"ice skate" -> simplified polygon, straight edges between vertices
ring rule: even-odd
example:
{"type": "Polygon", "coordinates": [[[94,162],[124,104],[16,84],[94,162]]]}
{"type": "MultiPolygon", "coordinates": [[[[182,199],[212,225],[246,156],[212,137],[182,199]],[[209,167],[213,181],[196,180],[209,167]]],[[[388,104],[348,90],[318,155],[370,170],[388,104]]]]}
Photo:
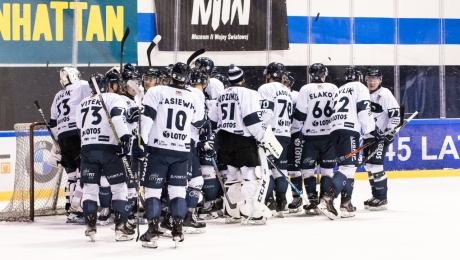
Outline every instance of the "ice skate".
{"type": "Polygon", "coordinates": [[[312,193],[314,194],[309,194],[308,199],[309,197],[309,204],[304,206],[303,207],[305,214],[310,215],[318,215],[320,214],[320,210],[318,208],[319,201],[317,195],[317,194],[312,193]]]}
{"type": "Polygon", "coordinates": [[[83,213],[81,208],[76,209],[72,207],[71,207],[69,211],[67,213],[67,218],[66,223],[73,224],[85,224],[85,220],[83,216],[83,213]]]}
{"type": "Polygon", "coordinates": [[[334,220],[334,216],[336,216],[338,215],[337,211],[334,206],[334,200],[333,196],[325,195],[324,195],[319,204],[317,208],[321,213],[331,220],[334,220]]]}
{"type": "Polygon", "coordinates": [[[153,219],[153,221],[152,222],[148,224],[148,229],[144,234],[140,236],[140,241],[142,242],[142,246],[148,248],[158,248],[157,241],[160,238],[158,237],[164,233],[160,231],[159,223],[159,219],[153,219]]]}
{"type": "Polygon", "coordinates": [[[183,232],[189,234],[201,234],[206,232],[206,223],[200,222],[198,222],[196,216],[193,211],[189,210],[186,214],[186,216],[183,223],[183,232]]]}
{"type": "Polygon", "coordinates": [[[218,213],[218,209],[216,204],[215,201],[206,201],[203,206],[203,207],[199,209],[198,214],[198,218],[202,220],[206,220],[215,219],[219,217],[218,213]]]}
{"type": "Polygon", "coordinates": [[[286,211],[287,201],[285,196],[281,195],[277,195],[276,200],[276,215],[273,216],[280,218],[284,218],[284,211],[286,211]]]}
{"type": "Polygon", "coordinates": [[[370,201],[368,205],[369,207],[368,209],[371,211],[376,211],[387,210],[387,203],[388,205],[387,199],[381,200],[377,198],[374,198],[374,200],[370,201]]]}
{"type": "Polygon", "coordinates": [[[354,217],[355,215],[356,208],[352,205],[351,200],[352,199],[346,198],[342,198],[341,203],[340,209],[341,211],[341,218],[347,218],[354,217]]]}
{"type": "Polygon", "coordinates": [[[110,223],[110,219],[111,213],[109,208],[102,208],[100,212],[97,220],[97,224],[102,225],[106,225],[110,223]]]}
{"type": "Polygon", "coordinates": [[[364,201],[364,209],[369,209],[369,202],[375,199],[376,198],[372,196],[372,197],[364,201]]]}
{"type": "Polygon", "coordinates": [[[97,233],[96,222],[96,216],[93,214],[89,214],[86,218],[86,225],[85,236],[91,237],[90,238],[92,242],[95,242],[95,237],[93,236],[97,233]]]}
{"type": "Polygon", "coordinates": [[[134,237],[135,231],[128,226],[126,222],[124,222],[121,218],[120,213],[115,213],[115,221],[114,219],[115,225],[115,240],[119,242],[132,240],[134,237]]]}
{"type": "Polygon", "coordinates": [[[160,225],[160,231],[162,232],[162,236],[168,237],[172,237],[171,233],[172,231],[172,220],[171,216],[169,212],[166,212],[160,225]]]}
{"type": "Polygon", "coordinates": [[[300,212],[301,208],[303,204],[303,201],[301,197],[294,197],[292,202],[288,205],[289,213],[296,213],[300,212]]]}
{"type": "Polygon", "coordinates": [[[242,215],[241,221],[241,225],[265,225],[267,221],[267,218],[265,217],[254,218],[251,216],[247,217],[247,216],[242,215]]]}
{"type": "Polygon", "coordinates": [[[179,243],[184,241],[183,226],[183,219],[181,218],[174,218],[172,221],[172,230],[171,232],[173,240],[175,243],[175,247],[178,248],[176,247],[180,244],[179,243]]]}

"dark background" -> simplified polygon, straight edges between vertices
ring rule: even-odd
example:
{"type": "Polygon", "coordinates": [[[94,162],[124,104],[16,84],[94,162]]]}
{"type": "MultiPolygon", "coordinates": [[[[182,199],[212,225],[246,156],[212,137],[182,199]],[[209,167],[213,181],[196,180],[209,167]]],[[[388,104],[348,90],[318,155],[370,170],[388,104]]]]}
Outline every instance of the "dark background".
{"type": "MultiPolygon", "coordinates": [[[[59,82],[59,73],[60,67],[1,67],[0,72],[0,130],[13,130],[14,123],[28,123],[42,120],[33,103],[37,99],[40,104],[48,120],[50,115],[50,107],[55,94],[62,88],[59,82]]],[[[434,66],[400,66],[400,73],[401,103],[405,105],[407,114],[419,110],[418,118],[439,118],[440,112],[439,83],[439,67],[434,66]]],[[[446,66],[446,105],[448,118],[460,118],[460,66],[446,66]]],[[[246,75],[246,81],[249,88],[256,89],[266,81],[263,75],[264,66],[255,66],[253,67],[241,67],[246,75]]],[[[335,84],[339,87],[345,83],[343,75],[346,66],[328,66],[329,74],[325,81],[335,84]]],[[[307,66],[288,66],[287,69],[293,72],[297,78],[293,90],[298,90],[307,83],[307,66]]],[[[383,74],[383,85],[388,87],[393,93],[394,79],[394,66],[378,66],[383,74]]],[[[96,72],[105,73],[111,67],[79,67],[83,79],[88,80],[91,75],[96,72]]],[[[225,76],[227,71],[227,67],[218,67],[225,76]]],[[[144,71],[147,67],[139,67],[140,72],[144,71]]],[[[357,67],[364,72],[367,67],[357,67]]]]}

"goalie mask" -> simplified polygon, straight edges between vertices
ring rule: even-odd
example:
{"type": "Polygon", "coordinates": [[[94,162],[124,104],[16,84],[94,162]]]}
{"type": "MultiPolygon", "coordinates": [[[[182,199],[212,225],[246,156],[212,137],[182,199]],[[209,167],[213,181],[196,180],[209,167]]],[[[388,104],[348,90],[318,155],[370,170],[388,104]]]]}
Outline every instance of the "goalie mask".
{"type": "Polygon", "coordinates": [[[309,68],[308,72],[310,76],[313,80],[317,82],[320,81],[322,82],[322,77],[328,75],[328,69],[321,63],[313,63],[309,68]]]}
{"type": "Polygon", "coordinates": [[[109,81],[107,77],[106,76],[99,73],[97,73],[92,75],[89,81],[89,85],[91,89],[92,94],[97,94],[96,87],[94,86],[92,78],[94,77],[95,80],[101,93],[105,93],[108,92],[109,85],[109,81]]]}
{"type": "Polygon", "coordinates": [[[65,67],[60,70],[60,82],[63,88],[64,88],[68,85],[72,84],[81,80],[81,75],[79,71],[75,68],[69,67],[65,67]]]}

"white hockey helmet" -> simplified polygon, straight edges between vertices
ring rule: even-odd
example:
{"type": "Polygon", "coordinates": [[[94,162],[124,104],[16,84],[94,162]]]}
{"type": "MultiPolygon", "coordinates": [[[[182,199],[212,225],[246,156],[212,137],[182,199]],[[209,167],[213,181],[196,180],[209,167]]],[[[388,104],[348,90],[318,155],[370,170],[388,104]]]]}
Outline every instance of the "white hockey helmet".
{"type": "Polygon", "coordinates": [[[63,88],[65,88],[67,85],[72,84],[81,80],[81,74],[76,68],[70,67],[65,67],[60,70],[60,82],[63,88]]]}

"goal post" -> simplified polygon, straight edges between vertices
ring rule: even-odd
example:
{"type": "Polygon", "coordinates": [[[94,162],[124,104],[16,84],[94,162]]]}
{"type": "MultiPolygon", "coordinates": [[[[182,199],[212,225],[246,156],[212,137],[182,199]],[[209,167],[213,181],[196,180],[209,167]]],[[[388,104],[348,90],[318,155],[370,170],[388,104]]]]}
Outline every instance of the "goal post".
{"type": "Polygon", "coordinates": [[[0,213],[0,221],[34,221],[34,216],[41,216],[63,214],[65,213],[65,185],[67,176],[62,167],[52,167],[47,162],[50,155],[53,143],[44,123],[23,123],[14,125],[16,141],[16,155],[15,168],[14,187],[11,199],[7,205],[0,213]]]}

